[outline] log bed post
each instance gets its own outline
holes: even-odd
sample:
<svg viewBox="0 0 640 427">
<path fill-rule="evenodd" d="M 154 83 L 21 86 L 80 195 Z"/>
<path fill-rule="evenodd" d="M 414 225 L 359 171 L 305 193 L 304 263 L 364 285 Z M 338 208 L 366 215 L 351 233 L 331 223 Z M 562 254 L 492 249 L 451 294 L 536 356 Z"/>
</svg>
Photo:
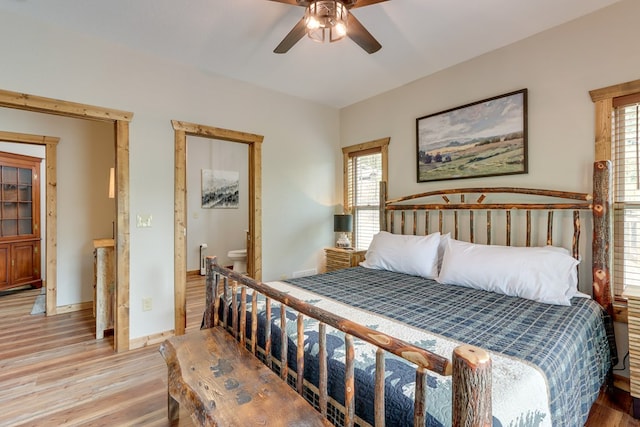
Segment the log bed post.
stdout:
<svg viewBox="0 0 640 427">
<path fill-rule="evenodd" d="M 379 192 L 379 216 L 380 230 L 384 231 L 388 231 L 387 224 L 387 213 L 386 209 L 387 193 L 387 187 L 385 181 L 380 181 L 379 186 L 380 191 Z"/>
<path fill-rule="evenodd" d="M 592 257 L 593 279 L 593 298 L 612 315 L 613 311 L 610 277 L 610 268 L 611 216 L 610 208 L 611 200 L 611 160 L 595 161 L 593 173 L 593 225 Z"/>
<path fill-rule="evenodd" d="M 452 383 L 452 426 L 457 427 L 461 426 L 488 427 L 492 426 L 491 388 L 492 384 L 491 369 L 491 360 L 489 354 L 484 350 L 468 345 L 463 345 L 454 349 L 452 362 L 453 366 Z"/>
</svg>

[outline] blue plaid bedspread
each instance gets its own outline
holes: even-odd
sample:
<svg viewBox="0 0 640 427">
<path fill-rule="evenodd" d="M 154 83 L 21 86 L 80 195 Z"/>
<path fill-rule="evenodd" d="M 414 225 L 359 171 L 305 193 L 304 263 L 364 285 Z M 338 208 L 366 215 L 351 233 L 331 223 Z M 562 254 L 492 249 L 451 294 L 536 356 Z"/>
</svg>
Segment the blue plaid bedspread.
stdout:
<svg viewBox="0 0 640 427">
<path fill-rule="evenodd" d="M 598 304 L 590 299 L 574 298 L 570 307 L 543 304 L 523 299 L 462 287 L 439 284 L 432 280 L 391 272 L 357 267 L 286 281 L 298 287 L 366 311 L 390 318 L 453 340 L 470 344 L 533 364 L 543 372 L 547 382 L 552 426 L 583 426 L 611 366 L 611 357 L 605 322 L 606 314 Z M 518 421 L 518 425 L 538 425 L 539 421 L 534 413 Z M 370 407 L 356 409 L 366 420 Z M 397 425 L 408 425 L 412 423 L 410 418 L 401 420 Z M 410 409 L 405 402 L 398 405 L 401 412 Z M 389 413 L 386 418 L 391 421 L 400 419 Z M 357 384 L 357 388 L 366 389 L 372 385 Z M 332 371 L 340 371 L 340 366 L 331 366 Z M 333 390 L 333 395 L 340 396 L 340 390 Z M 494 417 L 494 426 L 502 424 Z M 434 419 L 429 416 L 427 425 Z M 393 401 L 388 411 L 393 411 Z"/>
</svg>

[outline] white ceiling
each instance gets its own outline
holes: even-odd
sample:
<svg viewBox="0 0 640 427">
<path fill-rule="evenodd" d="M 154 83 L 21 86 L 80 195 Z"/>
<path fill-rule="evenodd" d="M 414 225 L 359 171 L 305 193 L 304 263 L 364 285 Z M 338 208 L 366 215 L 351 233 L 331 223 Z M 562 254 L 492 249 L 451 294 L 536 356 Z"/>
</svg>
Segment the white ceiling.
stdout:
<svg viewBox="0 0 640 427">
<path fill-rule="evenodd" d="M 334 44 L 318 44 L 304 37 L 285 55 L 274 54 L 273 50 L 303 15 L 304 8 L 265 0 L 0 0 L 0 11 L 23 15 L 74 31 L 124 45 L 132 49 L 194 66 L 205 72 L 229 77 L 334 107 L 343 107 L 394 88 L 615 3 L 620 0 L 393 0 L 352 10 L 354 15 L 382 45 L 381 51 L 369 55 L 348 38 Z"/>
</svg>

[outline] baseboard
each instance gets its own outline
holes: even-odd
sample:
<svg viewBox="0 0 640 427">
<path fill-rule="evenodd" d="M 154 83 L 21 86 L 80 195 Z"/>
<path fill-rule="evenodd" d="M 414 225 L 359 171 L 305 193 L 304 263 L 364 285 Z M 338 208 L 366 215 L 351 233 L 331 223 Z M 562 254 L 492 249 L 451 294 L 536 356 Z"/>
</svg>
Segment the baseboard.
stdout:
<svg viewBox="0 0 640 427">
<path fill-rule="evenodd" d="M 614 387 L 627 392 L 630 392 L 630 378 L 619 375 L 614 374 L 613 377 L 613 383 Z"/>
<path fill-rule="evenodd" d="M 200 276 L 200 270 L 190 270 L 192 271 L 187 271 L 187 277 L 193 277 Z"/>
<path fill-rule="evenodd" d="M 56 309 L 56 314 L 61 314 L 90 309 L 94 306 L 92 301 L 87 301 L 89 302 L 84 302 L 75 304 L 71 304 L 62 306 L 57 306 Z"/>
<path fill-rule="evenodd" d="M 159 333 L 133 339 L 129 340 L 129 349 L 131 350 L 140 348 L 148 346 L 157 345 L 163 342 L 167 339 L 175 335 L 175 330 L 172 330 Z"/>
</svg>

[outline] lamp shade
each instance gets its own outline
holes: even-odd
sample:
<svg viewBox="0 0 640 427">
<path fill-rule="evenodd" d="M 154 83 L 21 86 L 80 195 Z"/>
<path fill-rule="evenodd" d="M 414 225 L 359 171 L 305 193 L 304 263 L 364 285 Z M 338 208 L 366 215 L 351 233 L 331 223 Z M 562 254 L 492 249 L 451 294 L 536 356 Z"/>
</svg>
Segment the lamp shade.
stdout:
<svg viewBox="0 0 640 427">
<path fill-rule="evenodd" d="M 352 232 L 353 222 L 352 215 L 348 214 L 335 214 L 334 217 L 334 232 L 340 232 L 344 233 L 347 232 Z"/>
</svg>

